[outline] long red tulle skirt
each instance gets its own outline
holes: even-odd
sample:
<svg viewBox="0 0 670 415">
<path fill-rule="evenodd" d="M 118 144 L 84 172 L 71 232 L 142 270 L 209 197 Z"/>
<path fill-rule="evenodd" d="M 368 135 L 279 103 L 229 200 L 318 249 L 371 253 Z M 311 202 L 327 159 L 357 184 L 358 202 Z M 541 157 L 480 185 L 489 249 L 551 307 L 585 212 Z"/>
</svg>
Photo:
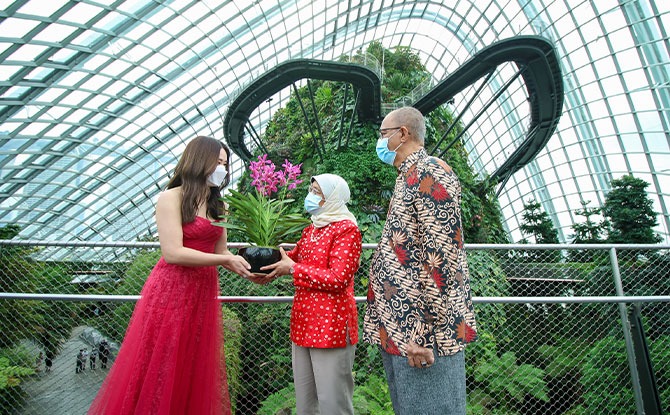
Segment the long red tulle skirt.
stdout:
<svg viewBox="0 0 670 415">
<path fill-rule="evenodd" d="M 218 292 L 218 278 L 216 267 L 190 267 L 168 264 L 161 258 L 146 282 L 132 316 L 120 350 L 109 373 L 87 413 L 96 415 L 151 414 L 203 414 L 230 414 L 230 402 L 227 385 L 224 359 L 221 346 L 223 338 L 221 308 L 216 299 Z M 192 245 L 203 244 L 201 230 L 218 233 L 222 228 L 212 226 L 207 220 L 197 220 L 184 226 L 185 246 L 187 238 L 187 228 L 200 236 Z M 214 249 L 208 245 L 198 247 L 204 250 Z"/>
</svg>

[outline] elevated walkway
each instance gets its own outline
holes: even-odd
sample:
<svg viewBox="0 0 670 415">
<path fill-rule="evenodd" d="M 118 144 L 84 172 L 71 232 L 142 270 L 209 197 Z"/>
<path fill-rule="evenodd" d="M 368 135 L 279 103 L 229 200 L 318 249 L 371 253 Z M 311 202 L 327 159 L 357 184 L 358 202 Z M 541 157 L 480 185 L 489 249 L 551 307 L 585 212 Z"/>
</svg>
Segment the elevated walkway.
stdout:
<svg viewBox="0 0 670 415">
<path fill-rule="evenodd" d="M 513 61 L 519 69 L 519 74 L 523 79 L 529 97 L 530 115 L 530 123 L 527 128 L 526 138 L 490 177 L 504 184 L 512 174 L 520 169 L 537 155 L 545 145 L 555 130 L 561 115 L 564 101 L 564 94 L 562 76 L 558 59 L 553 46 L 547 39 L 537 36 L 519 36 L 503 40 L 483 49 L 465 63 L 412 105 L 425 114 L 450 101 L 453 97 L 478 80 L 493 73 L 499 65 Z"/>
<path fill-rule="evenodd" d="M 490 175 L 490 179 L 502 184 L 501 188 L 511 175 L 533 159 L 545 145 L 555 130 L 563 108 L 564 94 L 561 70 L 553 44 L 547 39 L 537 36 L 518 36 L 497 42 L 479 51 L 454 72 L 428 90 L 425 94 L 417 98 L 410 97 L 410 102 L 405 98 L 403 103 L 418 108 L 424 115 L 453 100 L 455 96 L 482 79 L 489 81 L 499 66 L 512 61 L 519 70 L 512 78 L 521 77 L 528 96 L 530 122 L 522 142 L 518 143 L 506 160 Z M 358 64 L 299 59 L 285 62 L 270 70 L 243 89 L 230 105 L 224 119 L 224 134 L 232 150 L 244 160 L 249 160 L 252 155 L 245 141 L 245 130 L 254 131 L 247 124 L 253 111 L 277 92 L 301 79 L 315 79 L 348 82 L 357 90 L 356 111 L 359 123 L 380 123 L 382 118 L 381 87 L 379 76 L 370 68 Z M 511 83 L 506 83 L 486 105 L 491 105 L 504 93 Z M 447 128 L 449 132 L 461 119 L 457 113 L 453 124 Z M 466 133 L 472 122 L 452 142 L 449 147 Z M 472 96 L 467 108 L 476 100 Z M 442 149 L 440 154 L 435 154 L 441 157 L 446 150 Z M 430 150 L 433 155 L 439 150 Z"/>
</svg>

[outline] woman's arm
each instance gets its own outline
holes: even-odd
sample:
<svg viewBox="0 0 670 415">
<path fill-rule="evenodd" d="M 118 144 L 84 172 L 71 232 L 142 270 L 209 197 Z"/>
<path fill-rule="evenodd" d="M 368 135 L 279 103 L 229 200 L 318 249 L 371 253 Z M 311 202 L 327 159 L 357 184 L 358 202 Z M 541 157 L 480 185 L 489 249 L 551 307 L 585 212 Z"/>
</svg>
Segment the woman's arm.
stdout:
<svg viewBox="0 0 670 415">
<path fill-rule="evenodd" d="M 214 253 L 206 253 L 184 246 L 181 219 L 181 194 L 179 189 L 169 189 L 159 195 L 156 207 L 156 220 L 162 254 L 166 262 L 186 266 L 212 266 L 221 265 L 230 270 L 244 276 L 250 276 L 249 265 L 243 258 L 230 254 L 227 249 L 225 232 L 217 243 Z"/>
</svg>

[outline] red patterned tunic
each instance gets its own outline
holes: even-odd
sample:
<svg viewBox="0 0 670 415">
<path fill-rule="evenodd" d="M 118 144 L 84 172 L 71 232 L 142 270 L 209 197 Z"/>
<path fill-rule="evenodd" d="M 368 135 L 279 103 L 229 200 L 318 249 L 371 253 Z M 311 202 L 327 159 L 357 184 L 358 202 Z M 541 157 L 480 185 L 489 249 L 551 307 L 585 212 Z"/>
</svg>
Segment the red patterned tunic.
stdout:
<svg viewBox="0 0 670 415">
<path fill-rule="evenodd" d="M 348 220 L 342 220 L 320 228 L 311 225 L 303 230 L 302 235 L 295 248 L 286 254 L 295 261 L 293 277 L 295 292 L 291 316 L 291 340 L 300 347 L 331 348 L 344 347 L 348 344 L 356 344 L 358 340 L 358 329 L 357 310 L 354 295 L 354 275 L 358 269 L 362 246 L 360 231 L 354 223 Z"/>
<path fill-rule="evenodd" d="M 367 342 L 380 345 L 387 353 L 406 356 L 406 346 L 413 342 L 422 346 L 436 349 L 439 356 L 455 354 L 476 338 L 476 324 L 470 289 L 469 275 L 463 242 L 460 205 L 461 197 L 460 182 L 450 166 L 440 159 L 428 155 L 424 148 L 408 156 L 400 167 L 381 240 L 372 258 L 367 308 L 364 324 L 364 338 Z"/>
</svg>

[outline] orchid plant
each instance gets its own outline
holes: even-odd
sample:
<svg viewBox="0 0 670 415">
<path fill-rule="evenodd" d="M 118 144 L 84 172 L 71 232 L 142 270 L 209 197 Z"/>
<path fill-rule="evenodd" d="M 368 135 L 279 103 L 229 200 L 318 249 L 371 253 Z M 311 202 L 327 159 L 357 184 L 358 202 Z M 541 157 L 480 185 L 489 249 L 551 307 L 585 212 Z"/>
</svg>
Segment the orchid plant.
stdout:
<svg viewBox="0 0 670 415">
<path fill-rule="evenodd" d="M 299 232 L 309 223 L 309 219 L 300 214 L 288 212 L 289 206 L 294 199 L 288 198 L 289 191 L 293 190 L 303 181 L 299 179 L 302 164 L 293 165 L 286 159 L 282 165 L 282 169 L 277 169 L 274 163 L 269 159 L 267 154 L 262 154 L 254 161 L 250 162 L 250 176 L 252 180 L 251 184 L 254 189 L 250 192 L 244 193 L 231 189 L 222 199 L 227 206 L 227 212 L 222 217 L 223 221 L 216 222 L 217 225 L 230 229 L 240 230 L 244 233 L 251 244 L 260 247 L 267 247 L 276 248 L 288 238 Z"/>
</svg>

